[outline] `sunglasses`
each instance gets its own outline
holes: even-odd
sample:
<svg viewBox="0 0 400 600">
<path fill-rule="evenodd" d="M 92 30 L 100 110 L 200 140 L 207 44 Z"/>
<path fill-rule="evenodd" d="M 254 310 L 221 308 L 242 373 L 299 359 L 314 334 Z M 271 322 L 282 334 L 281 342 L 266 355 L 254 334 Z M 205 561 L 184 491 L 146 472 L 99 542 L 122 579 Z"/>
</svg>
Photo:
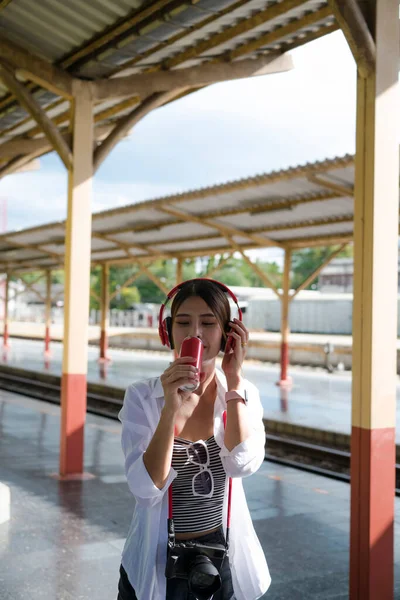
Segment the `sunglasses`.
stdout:
<svg viewBox="0 0 400 600">
<path fill-rule="evenodd" d="M 213 496 L 214 488 L 214 482 L 211 470 L 209 469 L 210 461 L 207 445 L 202 441 L 197 441 L 189 445 L 186 450 L 189 461 L 200 468 L 199 473 L 195 474 L 192 480 L 192 491 L 194 496 L 198 496 L 206 498 L 210 498 Z"/>
</svg>

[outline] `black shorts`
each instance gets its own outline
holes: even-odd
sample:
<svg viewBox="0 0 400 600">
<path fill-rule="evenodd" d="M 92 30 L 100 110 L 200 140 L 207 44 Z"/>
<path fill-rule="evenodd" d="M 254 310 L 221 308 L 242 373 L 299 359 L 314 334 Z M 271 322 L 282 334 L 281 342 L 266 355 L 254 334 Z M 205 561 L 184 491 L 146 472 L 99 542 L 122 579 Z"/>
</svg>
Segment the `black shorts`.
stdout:
<svg viewBox="0 0 400 600">
<path fill-rule="evenodd" d="M 175 579 L 167 579 L 167 585 L 166 600 L 194 600 L 194 596 L 188 591 L 187 580 Z M 213 595 L 213 600 L 235 600 L 233 589 L 231 571 L 227 557 L 224 561 L 221 572 L 222 586 L 218 592 Z M 120 578 L 118 586 L 118 600 L 138 600 L 135 591 L 129 581 L 125 571 L 121 564 L 120 571 Z M 201 540 L 205 542 L 225 544 L 225 540 L 222 527 L 218 531 L 201 537 Z"/>
</svg>

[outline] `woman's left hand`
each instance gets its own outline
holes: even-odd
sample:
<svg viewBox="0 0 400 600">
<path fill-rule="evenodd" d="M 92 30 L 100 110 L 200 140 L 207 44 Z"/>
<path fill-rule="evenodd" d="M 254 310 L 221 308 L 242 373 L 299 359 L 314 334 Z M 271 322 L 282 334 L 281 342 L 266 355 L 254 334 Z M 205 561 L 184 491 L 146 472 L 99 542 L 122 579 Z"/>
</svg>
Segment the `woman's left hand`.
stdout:
<svg viewBox="0 0 400 600">
<path fill-rule="evenodd" d="M 224 357 L 221 365 L 227 380 L 240 379 L 242 366 L 246 353 L 247 346 L 249 339 L 249 333 L 243 322 L 242 322 L 235 318 L 232 322 L 229 323 L 231 329 L 228 333 Z"/>
</svg>

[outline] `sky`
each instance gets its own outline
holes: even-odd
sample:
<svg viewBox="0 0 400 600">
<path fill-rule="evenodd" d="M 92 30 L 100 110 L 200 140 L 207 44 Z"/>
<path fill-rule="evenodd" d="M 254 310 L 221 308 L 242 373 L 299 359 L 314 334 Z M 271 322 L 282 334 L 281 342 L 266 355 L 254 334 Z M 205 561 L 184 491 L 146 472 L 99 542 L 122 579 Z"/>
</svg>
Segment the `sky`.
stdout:
<svg viewBox="0 0 400 600">
<path fill-rule="evenodd" d="M 295 68 L 288 72 L 213 85 L 150 113 L 132 131 L 130 135 L 115 148 L 97 172 L 94 179 L 93 212 L 99 211 L 194 188 L 205 186 L 355 152 L 356 71 L 354 61 L 341 32 L 336 32 L 291 52 Z M 67 173 L 58 156 L 52 153 L 40 160 L 40 170 L 5 177 L 0 182 L 0 201 L 6 199 L 8 208 L 8 230 L 20 229 L 66 218 Z M 276 251 L 270 250 L 271 259 Z"/>
</svg>

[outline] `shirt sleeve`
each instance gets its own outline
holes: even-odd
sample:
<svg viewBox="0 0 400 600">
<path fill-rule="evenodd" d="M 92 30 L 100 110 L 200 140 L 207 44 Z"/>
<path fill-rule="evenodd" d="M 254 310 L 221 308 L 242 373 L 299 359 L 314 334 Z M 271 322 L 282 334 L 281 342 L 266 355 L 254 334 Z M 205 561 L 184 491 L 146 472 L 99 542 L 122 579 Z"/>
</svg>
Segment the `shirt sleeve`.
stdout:
<svg viewBox="0 0 400 600">
<path fill-rule="evenodd" d="M 250 429 L 250 436 L 230 451 L 223 445 L 220 453 L 220 457 L 227 475 L 233 478 L 242 478 L 247 477 L 253 474 L 259 469 L 265 458 L 265 429 L 263 419 L 263 409 L 257 388 L 248 381 L 245 385 L 248 393 L 248 402 L 247 406 Z"/>
<path fill-rule="evenodd" d="M 126 390 L 123 407 L 118 415 L 122 425 L 121 445 L 125 456 L 125 471 L 129 488 L 138 503 L 145 506 L 152 507 L 162 500 L 165 493 L 177 475 L 176 471 L 171 467 L 167 480 L 163 488 L 159 489 L 154 483 L 144 464 L 143 458 L 153 434 L 143 407 L 142 398 L 143 390 L 139 389 L 133 384 Z M 148 397 L 144 400 L 150 402 L 155 399 Z"/>
</svg>

